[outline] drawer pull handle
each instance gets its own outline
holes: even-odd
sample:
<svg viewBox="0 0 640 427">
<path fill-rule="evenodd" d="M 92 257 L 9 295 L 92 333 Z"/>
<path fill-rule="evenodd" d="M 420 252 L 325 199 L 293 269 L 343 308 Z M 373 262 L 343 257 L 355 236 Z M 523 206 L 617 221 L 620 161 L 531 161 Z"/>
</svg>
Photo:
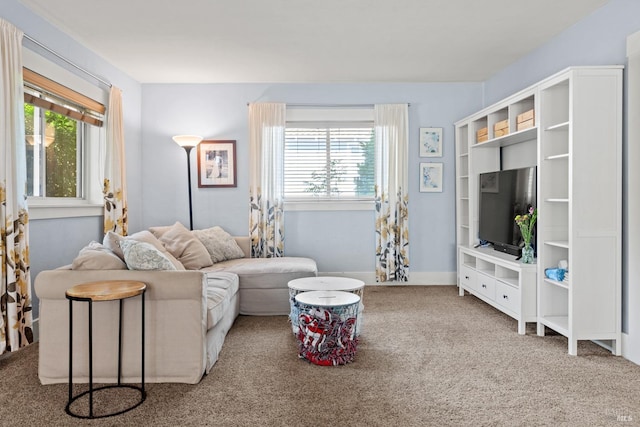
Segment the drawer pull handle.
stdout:
<svg viewBox="0 0 640 427">
<path fill-rule="evenodd" d="M 487 288 L 487 285 L 485 284 L 480 285 L 484 288 Z"/>
<path fill-rule="evenodd" d="M 503 295 L 503 299 L 504 299 L 508 300 L 508 298 L 509 300 L 508 295 Z"/>
<path fill-rule="evenodd" d="M 465 276 L 465 279 L 468 280 L 471 278 L 469 276 Z"/>
</svg>

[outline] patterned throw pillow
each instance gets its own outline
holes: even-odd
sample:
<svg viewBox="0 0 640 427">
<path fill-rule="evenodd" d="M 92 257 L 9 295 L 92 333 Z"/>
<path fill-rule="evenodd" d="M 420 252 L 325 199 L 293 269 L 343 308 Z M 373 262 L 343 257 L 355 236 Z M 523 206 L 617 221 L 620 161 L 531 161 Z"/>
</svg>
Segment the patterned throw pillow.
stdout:
<svg viewBox="0 0 640 427">
<path fill-rule="evenodd" d="M 192 232 L 202 243 L 210 254 L 211 260 L 215 263 L 244 257 L 244 253 L 235 240 L 231 235 L 218 226 L 214 226 L 214 227 L 202 230 L 194 230 Z"/>
<path fill-rule="evenodd" d="M 174 256 L 170 254 L 159 240 L 148 230 L 143 230 L 130 236 L 124 237 L 110 231 L 105 234 L 103 241 L 103 245 L 110 250 L 124 261 L 124 255 L 120 243 L 124 240 L 131 240 L 141 242 L 145 242 L 150 244 L 157 249 L 172 262 L 176 270 L 185 270 L 185 268 Z"/>
<path fill-rule="evenodd" d="M 159 250 L 149 243 L 123 239 L 120 243 L 127 266 L 130 270 L 176 270 L 176 268 L 170 260 Z"/>
</svg>

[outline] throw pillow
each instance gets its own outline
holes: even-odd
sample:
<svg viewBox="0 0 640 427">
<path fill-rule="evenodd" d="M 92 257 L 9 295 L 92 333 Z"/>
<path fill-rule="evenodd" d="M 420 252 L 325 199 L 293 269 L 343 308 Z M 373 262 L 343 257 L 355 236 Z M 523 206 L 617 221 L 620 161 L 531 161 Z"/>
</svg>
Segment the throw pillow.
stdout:
<svg viewBox="0 0 640 427">
<path fill-rule="evenodd" d="M 78 255 L 73 261 L 71 267 L 72 270 L 122 270 L 127 268 L 126 263 L 110 250 L 101 244 L 95 241 L 91 241 L 87 246 L 80 250 Z"/>
<path fill-rule="evenodd" d="M 172 255 L 176 257 L 184 266 L 187 270 L 195 270 L 212 265 L 212 261 L 206 248 L 186 227 L 177 221 L 173 226 L 153 227 L 149 229 Z"/>
<path fill-rule="evenodd" d="M 219 226 L 215 226 L 211 228 L 202 230 L 194 230 L 192 233 L 202 242 L 209 254 L 212 261 L 215 263 L 227 260 L 235 259 L 244 257 L 244 253 L 233 237 Z"/>
<path fill-rule="evenodd" d="M 123 237 L 111 231 L 107 232 L 105 236 L 104 235 L 103 245 L 112 251 L 124 261 L 124 255 L 121 246 L 121 242 L 125 240 L 131 240 L 141 242 L 145 242 L 150 244 L 157 249 L 170 260 L 177 270 L 185 270 L 185 267 L 172 255 L 167 251 L 163 245 L 151 232 L 144 230 L 127 237 Z"/>
<path fill-rule="evenodd" d="M 130 270 L 176 270 L 176 268 L 168 258 L 159 250 L 149 243 L 123 239 L 120 243 L 127 266 Z"/>
</svg>

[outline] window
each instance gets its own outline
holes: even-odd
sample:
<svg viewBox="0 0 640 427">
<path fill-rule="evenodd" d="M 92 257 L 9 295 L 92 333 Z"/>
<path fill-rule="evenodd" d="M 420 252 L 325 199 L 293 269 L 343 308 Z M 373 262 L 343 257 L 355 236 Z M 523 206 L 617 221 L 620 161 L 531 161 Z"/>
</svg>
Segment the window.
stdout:
<svg viewBox="0 0 640 427">
<path fill-rule="evenodd" d="M 84 124 L 58 113 L 40 108 L 32 104 L 24 102 L 25 124 L 27 167 L 27 195 L 33 197 L 61 197 L 82 198 L 82 165 L 82 152 Z"/>
<path fill-rule="evenodd" d="M 102 186 L 101 171 L 102 167 L 101 152 L 104 148 L 106 136 L 103 122 L 105 111 L 104 103 L 108 100 L 108 92 L 77 76 L 29 49 L 23 49 L 23 59 L 25 131 L 25 138 L 27 169 L 27 190 L 31 219 L 58 218 L 102 215 Z"/>
<path fill-rule="evenodd" d="M 374 195 L 374 166 L 375 142 L 372 125 L 337 124 L 322 126 L 297 124 L 293 127 L 287 127 L 285 132 L 284 177 L 284 188 L 285 198 L 296 199 L 310 198 L 329 199 L 371 199 Z"/>
<path fill-rule="evenodd" d="M 375 170 L 375 142 L 372 109 L 337 109 L 287 109 L 287 127 L 285 131 L 284 162 L 284 196 L 286 202 L 299 202 L 322 201 L 327 202 L 370 201 L 374 199 Z"/>
</svg>

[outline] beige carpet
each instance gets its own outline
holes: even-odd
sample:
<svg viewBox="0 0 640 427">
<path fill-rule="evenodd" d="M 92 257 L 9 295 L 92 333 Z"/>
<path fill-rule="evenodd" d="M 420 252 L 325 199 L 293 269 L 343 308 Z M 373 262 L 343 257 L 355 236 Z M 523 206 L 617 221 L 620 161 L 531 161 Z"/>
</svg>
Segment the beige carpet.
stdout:
<svg viewBox="0 0 640 427">
<path fill-rule="evenodd" d="M 319 367 L 297 358 L 296 344 L 286 317 L 239 317 L 228 336 L 217 365 L 198 385 L 168 384 L 148 384 L 148 399 L 137 409 L 114 418 L 91 421 L 90 425 L 185 426 L 551 426 L 640 426 L 640 367 L 589 342 L 580 343 L 578 357 L 568 356 L 566 338 L 559 336 L 537 337 L 533 323 L 528 328 L 526 336 L 517 335 L 515 321 L 471 296 L 458 297 L 456 287 L 413 287 L 367 287 L 364 296 L 365 314 L 362 334 L 355 362 L 341 367 Z M 88 421 L 71 419 L 64 411 L 67 395 L 67 385 L 41 386 L 37 378 L 37 344 L 0 361 L 0 426 L 46 426 L 89 425 Z M 102 404 L 112 404 L 115 398 L 107 396 Z"/>
</svg>

